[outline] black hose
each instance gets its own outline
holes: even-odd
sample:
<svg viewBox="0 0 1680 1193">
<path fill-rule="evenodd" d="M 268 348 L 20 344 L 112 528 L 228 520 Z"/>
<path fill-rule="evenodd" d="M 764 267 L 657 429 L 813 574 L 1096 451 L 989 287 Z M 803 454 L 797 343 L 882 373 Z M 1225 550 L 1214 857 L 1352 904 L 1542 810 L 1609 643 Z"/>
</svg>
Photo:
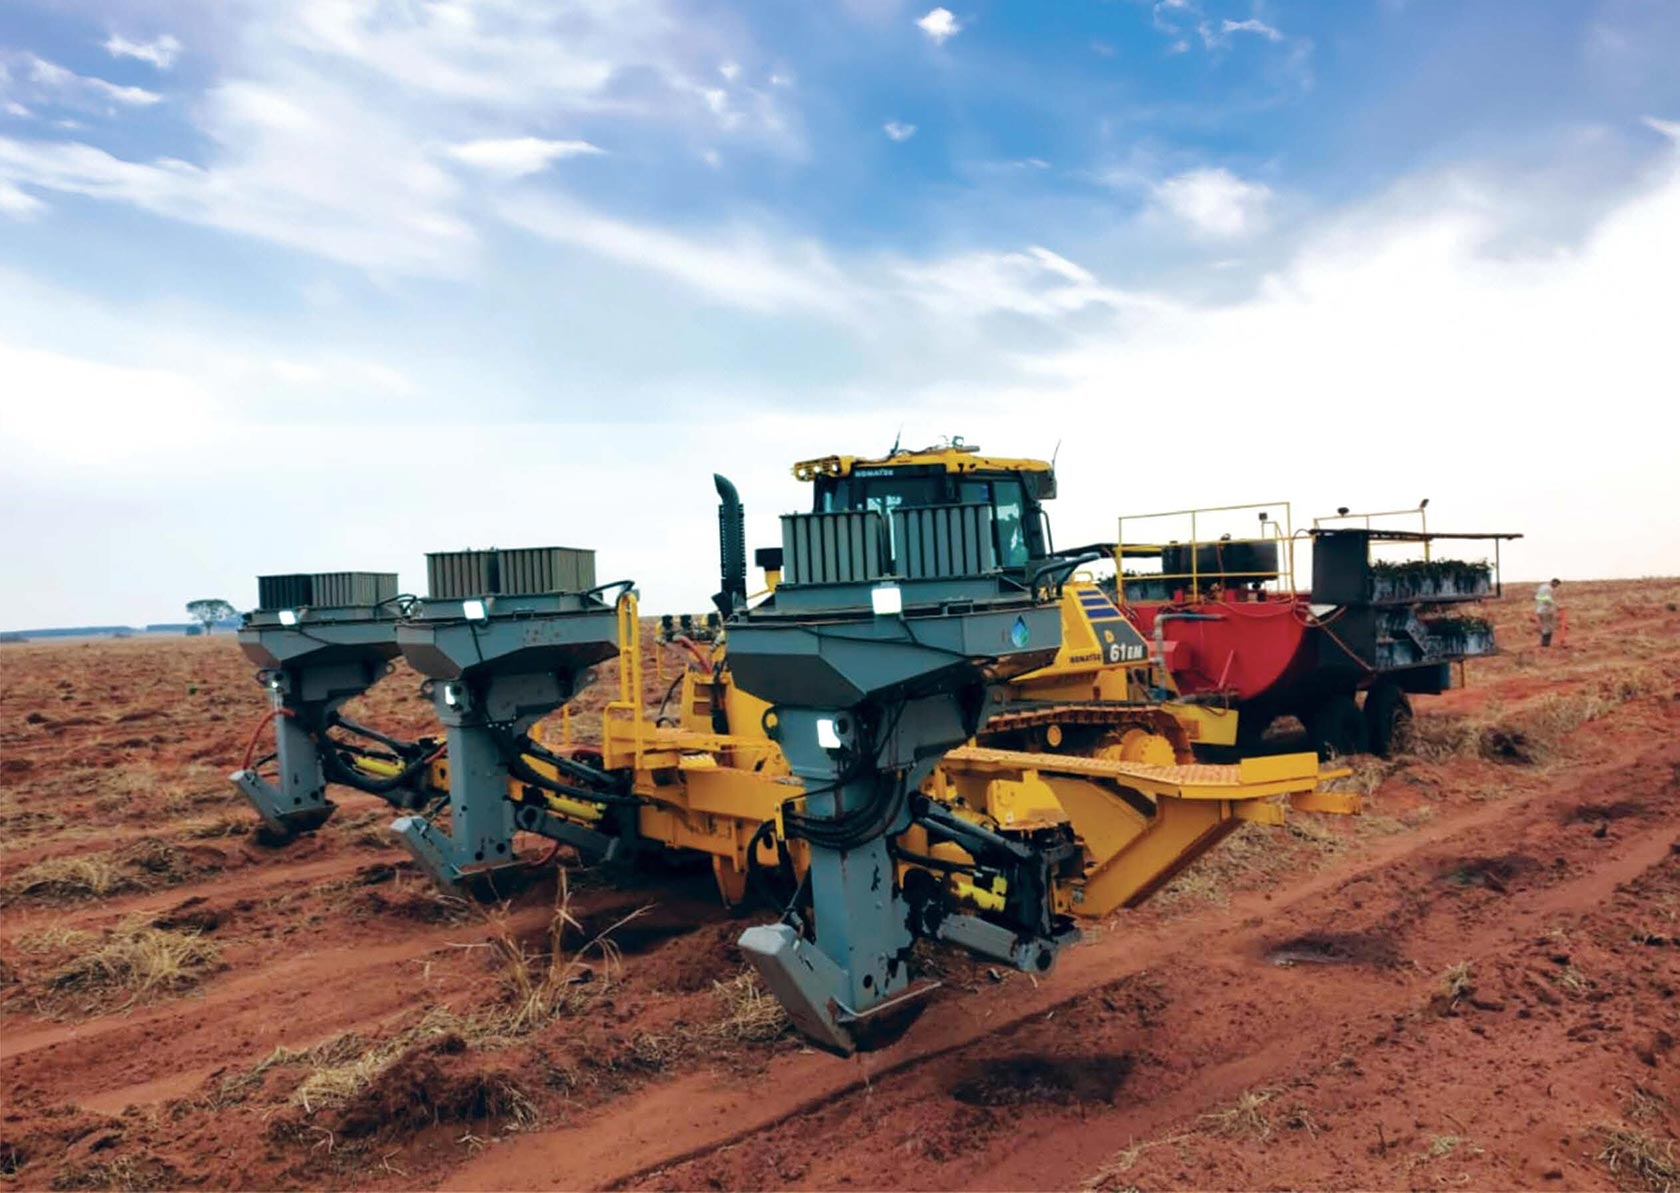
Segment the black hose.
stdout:
<svg viewBox="0 0 1680 1193">
<path fill-rule="evenodd" d="M 428 754 L 435 750 L 437 744 L 436 740 L 424 739 L 412 741 L 396 738 L 360 724 L 334 710 L 327 718 L 328 727 L 341 727 L 355 735 L 377 742 L 396 752 L 399 757 L 406 760 Z"/>
<path fill-rule="evenodd" d="M 624 793 L 628 786 L 628 776 L 613 773 L 556 753 L 526 736 L 515 738 L 507 734 L 503 744 L 512 746 L 516 756 L 528 755 L 539 759 L 582 782 L 596 785 L 612 792 Z"/>
<path fill-rule="evenodd" d="M 785 904 L 786 900 L 779 897 L 771 887 L 764 866 L 758 861 L 758 852 L 761 846 L 774 837 L 775 820 L 762 821 L 748 842 L 746 857 L 748 886 L 771 908 Z M 791 862 L 782 843 L 776 842 L 778 857 L 778 871 L 786 873 L 791 881 Z"/>
<path fill-rule="evenodd" d="M 677 675 L 667 689 L 659 705 L 654 719 L 656 726 L 665 723 L 664 713 L 673 695 L 687 674 L 686 669 Z"/>
<path fill-rule="evenodd" d="M 1014 862 L 1029 860 L 1034 853 L 1031 849 L 978 825 L 965 820 L 941 806 L 930 801 L 916 814 L 916 820 L 931 837 L 955 843 L 980 860 L 988 855 L 1005 857 Z"/>
<path fill-rule="evenodd" d="M 838 851 L 850 849 L 886 832 L 901 811 L 908 794 L 902 775 L 890 785 L 880 784 L 870 802 L 834 817 L 817 817 L 793 811 L 784 806 L 783 823 L 789 833 L 803 838 L 820 847 Z M 902 718 L 907 703 L 900 702 L 868 750 L 858 752 L 833 782 L 807 790 L 795 800 L 808 800 L 811 796 L 837 792 L 869 771 Z"/>
<path fill-rule="evenodd" d="M 566 784 L 542 775 L 531 767 L 522 757 L 515 755 L 507 764 L 508 773 L 513 777 L 532 786 L 560 795 L 609 806 L 639 806 L 643 801 L 637 797 L 613 792 L 605 792 Z"/>
</svg>

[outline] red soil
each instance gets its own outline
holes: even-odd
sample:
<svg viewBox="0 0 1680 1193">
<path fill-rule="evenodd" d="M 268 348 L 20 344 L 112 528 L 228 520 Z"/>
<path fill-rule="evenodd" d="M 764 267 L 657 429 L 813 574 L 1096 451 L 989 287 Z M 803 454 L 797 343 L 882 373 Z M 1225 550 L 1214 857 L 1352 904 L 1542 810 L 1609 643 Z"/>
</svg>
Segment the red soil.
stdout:
<svg viewBox="0 0 1680 1193">
<path fill-rule="evenodd" d="M 556 890 L 551 876 L 491 914 L 435 899 L 378 831 L 390 814 L 376 801 L 344 792 L 338 816 L 318 833 L 277 850 L 258 843 L 226 782 L 263 700 L 231 640 L 28 644 L 0 650 L 0 1181 L 20 1187 L 1058 1187 L 1646 1187 L 1603 1130 L 1625 1126 L 1661 1153 L 1680 1129 L 1680 611 L 1680 584 L 1643 581 L 1567 586 L 1570 644 L 1543 654 L 1530 644 L 1522 599 L 1492 605 L 1508 654 L 1470 665 L 1468 688 L 1420 704 L 1420 728 L 1437 757 L 1359 766 L 1372 814 L 1292 834 L 1247 828 L 1148 907 L 1116 916 L 1037 983 L 945 956 L 946 995 L 891 1049 L 848 1062 L 730 1029 L 714 983 L 739 974 L 738 921 L 718 908 L 705 871 L 632 876 L 573 871 L 570 909 L 586 937 L 644 903 L 655 908 L 617 930 L 622 968 L 591 964 L 594 997 L 536 1030 L 491 1040 L 448 1025 L 426 1034 L 416 1026 L 445 1007 L 461 1021 L 507 1004 L 505 965 L 485 942 L 501 930 L 542 949 Z M 202 932 L 220 955 L 195 987 L 140 998 L 54 980 L 74 958 L 125 922 Z M 313 1063 L 286 1055 L 345 1035 L 337 1059 L 395 1044 L 370 1086 L 320 1106 L 296 1096 Z M 22 892 L 25 868 L 46 859 L 103 854 L 124 883 L 100 899 Z M 411 675 L 398 673 L 370 693 L 362 718 L 413 735 L 432 727 Z M 587 707 L 617 692 L 608 666 Z"/>
</svg>

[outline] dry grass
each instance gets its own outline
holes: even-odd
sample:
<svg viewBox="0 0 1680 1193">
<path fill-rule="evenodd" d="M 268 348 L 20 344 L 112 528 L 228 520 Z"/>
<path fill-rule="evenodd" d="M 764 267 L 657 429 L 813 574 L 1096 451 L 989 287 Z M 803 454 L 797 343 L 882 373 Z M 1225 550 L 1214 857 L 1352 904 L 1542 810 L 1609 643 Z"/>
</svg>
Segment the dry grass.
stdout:
<svg viewBox="0 0 1680 1193">
<path fill-rule="evenodd" d="M 1547 693 L 1508 712 L 1496 703 L 1476 716 L 1425 716 L 1415 719 L 1412 749 L 1419 757 L 1436 760 L 1469 757 L 1520 764 L 1542 764 L 1557 756 L 1565 739 L 1586 724 L 1613 714 L 1627 703 L 1650 696 L 1675 692 L 1676 681 L 1663 666 L 1648 664 L 1632 667 L 1620 667 L 1610 674 L 1600 675 L 1573 691 Z"/>
<path fill-rule="evenodd" d="M 1675 1161 L 1675 1143 L 1670 1140 L 1660 1140 L 1621 1124 L 1606 1124 L 1597 1128 L 1596 1133 L 1604 1143 L 1598 1157 L 1621 1188 L 1643 1189 L 1658 1193 L 1671 1193 L 1680 1182 L 1680 1170 Z"/>
<path fill-rule="evenodd" d="M 1259 1089 L 1244 1092 L 1232 1107 L 1201 1116 L 1215 1134 L 1231 1138 L 1265 1139 L 1272 1134 L 1273 1124 L 1267 1107 L 1274 1100 L 1277 1090 Z"/>
<path fill-rule="evenodd" d="M 728 981 L 714 981 L 712 993 L 722 1012 L 719 1018 L 696 1024 L 681 1024 L 668 1034 L 640 1032 L 631 1040 L 631 1059 L 646 1068 L 661 1069 L 682 1058 L 719 1045 L 766 1044 L 782 1038 L 791 1032 L 792 1026 L 785 1010 L 774 997 L 760 988 L 756 971 L 747 968 Z"/>
<path fill-rule="evenodd" d="M 252 831 L 253 825 L 251 818 L 245 815 L 228 813 L 217 816 L 192 820 L 183 823 L 178 827 L 182 837 L 198 840 L 247 835 Z"/>
<path fill-rule="evenodd" d="M 708 1038 L 725 1042 L 747 1042 L 762 1043 L 772 1041 L 786 1034 L 791 1025 L 785 1010 L 775 998 L 759 986 L 757 973 L 749 969 L 726 982 L 713 982 L 713 992 L 724 1008 L 723 1018 L 705 1026 L 702 1034 Z"/>
<path fill-rule="evenodd" d="M 1346 761 L 1350 774 L 1325 781 L 1321 786 L 1325 791 L 1355 793 L 1366 799 L 1370 798 L 1394 772 L 1402 764 L 1362 754 Z"/>
<path fill-rule="evenodd" d="M 6 882 L 2 892 L 7 899 L 30 898 L 54 901 L 96 898 L 135 888 L 137 884 L 118 862 L 114 854 L 107 851 L 47 859 L 28 866 Z"/>
<path fill-rule="evenodd" d="M 1428 1147 L 1422 1157 L 1425 1161 L 1445 1158 L 1464 1147 L 1466 1141 L 1462 1136 L 1448 1134 L 1432 1136 Z M 1466 1151 L 1470 1154 L 1479 1154 L 1481 1150 L 1473 1145 Z"/>
<path fill-rule="evenodd" d="M 341 1107 L 368 1087 L 400 1057 L 419 1044 L 461 1033 L 463 1027 L 473 1028 L 446 1008 L 434 1008 L 416 1024 L 383 1041 L 370 1044 L 354 1033 L 347 1033 L 299 1054 L 280 1047 L 252 1071 L 258 1075 L 276 1065 L 303 1063 L 309 1070 L 287 1100 L 311 1114 L 318 1109 Z"/>
<path fill-rule="evenodd" d="M 102 898 L 131 891 L 171 885 L 190 877 L 193 871 L 190 859 L 179 847 L 158 837 L 145 837 L 121 848 L 48 858 L 20 870 L 0 887 L 0 904 L 23 899 L 51 903 Z"/>
<path fill-rule="evenodd" d="M 1668 1107 L 1668 1101 L 1662 1095 L 1641 1085 L 1635 1085 L 1632 1091 L 1628 1094 L 1625 1109 L 1626 1117 L 1633 1121 L 1652 1121 L 1660 1118 Z"/>
<path fill-rule="evenodd" d="M 219 947 L 197 932 L 155 928 L 138 921 L 120 926 L 108 935 L 99 947 L 70 960 L 51 975 L 50 984 L 61 991 L 117 991 L 128 994 L 130 1003 L 157 994 L 174 992 L 194 986 L 219 962 Z"/>
<path fill-rule="evenodd" d="M 1447 1009 L 1452 1009 L 1463 999 L 1469 996 L 1474 991 L 1474 976 L 1472 962 L 1464 961 L 1451 966 L 1443 973 L 1439 987 L 1439 997 Z"/>
<path fill-rule="evenodd" d="M 603 996 L 620 964 L 620 954 L 609 935 L 644 912 L 644 908 L 628 914 L 570 953 L 563 947 L 566 933 L 583 931 L 571 910 L 569 893 L 563 874 L 547 935 L 547 952 L 533 952 L 522 945 L 512 931 L 505 906 L 486 916 L 491 932 L 490 946 L 501 963 L 507 1004 L 490 1012 L 463 1017 L 446 1007 L 433 1008 L 420 1019 L 377 1041 L 351 1031 L 305 1049 L 279 1048 L 251 1069 L 223 1081 L 216 1103 L 236 1102 L 260 1084 L 270 1069 L 301 1066 L 305 1071 L 287 1101 L 308 1113 L 345 1106 L 375 1083 L 397 1061 L 418 1046 L 454 1036 L 471 1048 L 502 1049 L 560 1016 L 582 1010 Z M 496 1103 L 515 1127 L 535 1124 L 538 1110 L 522 1092 L 510 1085 L 497 1090 Z"/>
<path fill-rule="evenodd" d="M 28 956 L 52 956 L 85 951 L 98 939 L 92 933 L 59 925 L 55 925 L 20 935 L 14 942 L 14 946 L 20 954 Z"/>
<path fill-rule="evenodd" d="M 1154 1140 L 1150 1140 L 1134 1144 L 1118 1152 L 1098 1171 L 1081 1182 L 1081 1188 L 1088 1190 L 1110 1189 L 1125 1190 L 1133 1186 L 1114 1184 L 1118 1178 L 1131 1171 L 1143 1154 L 1158 1147 L 1179 1144 L 1193 1137 L 1190 1132 Z"/>
<path fill-rule="evenodd" d="M 141 1193 L 145 1191 L 178 1188 L 182 1185 L 180 1172 L 157 1157 L 146 1153 L 135 1155 L 119 1155 L 112 1159 L 88 1165 L 73 1165 L 61 1170 L 53 1179 L 51 1187 L 56 1190 L 98 1189 L 103 1190 L 121 1190 L 125 1193 Z"/>
<path fill-rule="evenodd" d="M 1165 885 L 1149 902 L 1170 914 L 1178 914 L 1202 904 L 1226 905 L 1233 891 L 1274 881 L 1286 875 L 1301 873 L 1325 862 L 1349 846 L 1349 839 L 1330 827 L 1336 818 L 1293 814 L 1281 829 L 1246 822 Z"/>
<path fill-rule="evenodd" d="M 503 980 L 511 1002 L 505 1021 L 507 1032 L 521 1034 L 597 1002 L 621 967 L 621 954 L 610 935 L 647 911 L 641 907 L 620 918 L 570 954 L 563 945 L 568 930 L 582 934 L 582 925 L 571 913 L 571 896 L 565 872 L 561 871 L 554 909 L 549 922 L 546 953 L 528 950 L 513 933 L 504 907 L 491 917 L 491 945 L 502 963 Z M 589 961 L 591 955 L 598 959 L 598 965 Z"/>
</svg>

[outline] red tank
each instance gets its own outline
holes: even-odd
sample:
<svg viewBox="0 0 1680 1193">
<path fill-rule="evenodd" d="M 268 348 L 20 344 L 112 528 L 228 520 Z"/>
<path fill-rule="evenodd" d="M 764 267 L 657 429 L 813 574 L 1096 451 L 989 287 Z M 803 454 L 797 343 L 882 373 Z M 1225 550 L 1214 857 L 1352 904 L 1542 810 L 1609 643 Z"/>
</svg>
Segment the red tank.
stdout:
<svg viewBox="0 0 1680 1193">
<path fill-rule="evenodd" d="M 1152 641 L 1159 622 L 1165 661 L 1183 695 L 1225 693 L 1236 703 L 1247 703 L 1278 692 L 1313 672 L 1317 655 L 1309 630 L 1309 616 L 1304 597 L 1264 593 L 1264 599 L 1242 599 L 1250 595 L 1235 593 L 1193 603 L 1134 603 L 1129 607 L 1139 631 Z"/>
</svg>

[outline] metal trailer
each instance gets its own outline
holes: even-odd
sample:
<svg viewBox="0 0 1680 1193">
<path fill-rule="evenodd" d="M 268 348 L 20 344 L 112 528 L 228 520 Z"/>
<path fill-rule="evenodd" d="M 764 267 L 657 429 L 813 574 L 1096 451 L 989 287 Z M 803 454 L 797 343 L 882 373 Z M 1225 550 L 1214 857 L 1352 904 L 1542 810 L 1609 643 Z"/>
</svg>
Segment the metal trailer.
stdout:
<svg viewBox="0 0 1680 1193">
<path fill-rule="evenodd" d="M 1393 514 L 1339 514 L 1298 533 L 1292 527 L 1289 503 L 1232 506 L 1122 517 L 1115 551 L 1117 599 L 1153 648 L 1181 700 L 1237 717 L 1235 739 L 1240 749 L 1253 750 L 1278 717 L 1296 716 L 1323 757 L 1371 752 L 1386 756 L 1402 748 L 1412 720 L 1410 696 L 1441 693 L 1453 686 L 1453 664 L 1498 651 L 1490 624 L 1463 612 L 1463 607 L 1500 594 L 1499 547 L 1517 533 L 1429 531 L 1424 506 L 1412 511 L 1422 529 L 1394 529 L 1373 525 L 1371 520 Z M 1188 540 L 1144 544 L 1126 540 L 1127 524 L 1166 517 L 1188 521 Z M 1209 516 L 1255 514 L 1260 532 L 1250 537 L 1201 537 Z M 1493 560 L 1471 561 L 1440 557 L 1437 543 L 1488 543 Z M 1297 587 L 1294 551 L 1303 538 L 1313 547 L 1310 586 Z M 1414 551 L 1422 558 L 1396 562 L 1382 557 L 1389 547 Z M 1158 561 L 1158 568 L 1139 574 L 1127 570 L 1132 560 Z"/>
</svg>

